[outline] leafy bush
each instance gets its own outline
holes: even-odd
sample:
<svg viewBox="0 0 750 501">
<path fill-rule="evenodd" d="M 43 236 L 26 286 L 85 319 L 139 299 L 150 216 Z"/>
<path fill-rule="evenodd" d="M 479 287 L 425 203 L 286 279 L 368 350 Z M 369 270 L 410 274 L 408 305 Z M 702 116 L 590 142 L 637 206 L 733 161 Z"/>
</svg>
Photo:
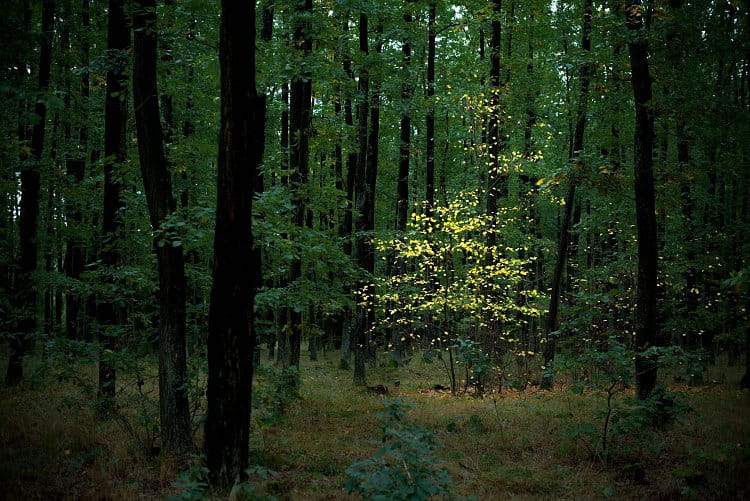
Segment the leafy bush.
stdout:
<svg viewBox="0 0 750 501">
<path fill-rule="evenodd" d="M 168 501 L 191 501 L 203 499 L 205 493 L 208 488 L 207 478 L 208 470 L 205 466 L 195 466 L 181 473 L 172 485 L 178 492 L 168 497 Z"/>
<path fill-rule="evenodd" d="M 463 365 L 465 370 L 465 379 L 464 393 L 468 390 L 469 384 L 473 384 L 476 389 L 476 394 L 479 398 L 483 396 L 486 382 L 491 370 L 492 365 L 489 357 L 481 348 L 481 343 L 468 339 L 458 339 L 456 343 L 453 347 L 455 349 L 457 362 Z"/>
<path fill-rule="evenodd" d="M 256 394 L 258 398 L 257 402 L 260 408 L 259 419 L 261 426 L 266 428 L 282 424 L 286 421 L 288 410 L 294 402 L 300 399 L 299 392 L 299 373 L 297 367 L 290 367 L 279 371 L 268 369 L 264 369 L 268 376 L 266 385 L 260 387 Z"/>
<path fill-rule="evenodd" d="M 348 493 L 356 492 L 369 500 L 424 500 L 434 497 L 453 498 L 450 493 L 453 485 L 446 470 L 437 466 L 434 452 L 437 447 L 432 433 L 416 426 L 402 422 L 404 415 L 413 405 L 398 399 L 392 402 L 386 402 L 386 410 L 377 415 L 381 425 L 383 445 L 372 457 L 352 464 L 346 471 L 347 479 L 345 486 Z"/>
</svg>

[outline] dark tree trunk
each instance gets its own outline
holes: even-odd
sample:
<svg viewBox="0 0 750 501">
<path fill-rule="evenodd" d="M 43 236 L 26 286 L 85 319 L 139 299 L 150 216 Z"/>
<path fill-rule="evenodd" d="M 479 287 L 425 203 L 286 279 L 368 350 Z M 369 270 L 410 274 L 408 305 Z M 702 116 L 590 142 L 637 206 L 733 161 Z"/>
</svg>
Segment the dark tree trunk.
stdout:
<svg viewBox="0 0 750 501">
<path fill-rule="evenodd" d="M 492 33 L 490 43 L 490 58 L 491 62 L 490 75 L 490 97 L 489 130 L 487 139 L 488 145 L 488 156 L 487 160 L 488 172 L 487 207 L 487 213 L 493 220 L 497 218 L 498 204 L 498 199 L 507 197 L 508 183 L 507 174 L 503 170 L 500 159 L 501 152 L 505 149 L 506 141 L 502 127 L 503 114 L 501 102 L 501 95 L 503 91 L 501 79 L 501 59 L 502 25 L 501 21 L 502 9 L 502 0 L 493 0 L 493 18 L 491 23 Z M 497 236 L 494 231 L 490 231 L 488 237 L 488 247 L 495 248 Z"/>
<path fill-rule="evenodd" d="M 258 279 L 252 275 L 259 268 L 250 262 L 253 245 L 252 226 L 252 203 L 256 170 L 262 159 L 264 140 L 265 102 L 257 93 L 255 86 L 255 3 L 222 1 L 220 41 L 221 91 L 221 124 L 218 165 L 216 222 L 214 246 L 213 280 L 209 316 L 207 409 L 204 438 L 204 449 L 210 482 L 228 485 L 244 477 L 248 462 L 248 449 L 253 371 L 251 360 L 255 342 L 252 335 L 253 285 Z"/>
<path fill-rule="evenodd" d="M 367 192 L 368 188 L 367 175 L 369 96 L 369 77 L 367 67 L 363 65 L 359 77 L 359 100 L 357 112 L 358 118 L 358 135 L 359 151 L 354 182 L 355 186 L 354 192 L 356 215 L 356 233 L 355 237 L 356 243 L 355 254 L 357 262 L 363 273 L 367 273 L 370 260 L 367 253 L 369 249 L 367 231 L 367 217 L 369 210 L 367 205 L 368 197 Z M 367 337 L 370 326 L 368 322 L 368 306 L 362 305 L 361 296 L 357 302 L 355 323 L 354 348 L 354 384 L 360 386 L 366 386 L 366 370 L 365 365 L 367 353 Z M 368 18 L 366 12 L 361 12 L 359 19 L 359 48 L 366 58 L 368 53 Z M 357 293 L 367 298 L 372 292 L 369 277 L 358 282 Z"/>
<path fill-rule="evenodd" d="M 273 33 L 274 5 L 272 0 L 265 0 L 261 6 L 261 40 L 267 44 L 272 41 Z M 256 368 L 260 366 L 261 360 L 261 340 L 257 334 L 257 327 L 260 322 L 266 325 L 273 325 L 274 321 L 274 312 L 269 308 L 262 310 L 262 315 L 258 322 L 254 322 L 248 327 L 256 330 L 252 335 L 256 341 L 253 357 L 253 364 Z M 253 275 L 258 279 L 254 285 L 256 293 L 260 289 L 265 285 L 272 287 L 272 283 L 264 283 L 262 266 L 263 260 L 263 242 L 257 242 L 253 249 L 253 263 L 257 268 Z M 265 189 L 265 178 L 263 169 L 259 168 L 256 170 L 255 187 L 255 196 L 257 197 L 263 193 Z M 274 334 L 268 334 L 265 340 L 271 353 L 273 353 L 276 339 Z M 266 109 L 264 115 L 268 114 Z"/>
<path fill-rule="evenodd" d="M 10 338 L 9 349 L 9 360 L 6 375 L 6 385 L 16 385 L 23 379 L 23 358 L 36 327 L 36 304 L 37 290 L 34 282 L 33 275 L 37 268 L 38 249 L 37 234 L 39 213 L 40 167 L 44 147 L 46 120 L 46 107 L 44 99 L 40 99 L 36 104 L 34 111 L 38 120 L 33 127 L 31 139 L 31 152 L 33 156 L 33 163 L 21 170 L 21 192 L 19 226 L 20 264 L 16 282 L 16 306 L 18 318 L 16 334 Z M 41 95 L 45 95 L 49 86 L 54 18 L 54 1 L 44 0 L 42 8 L 42 32 L 38 76 L 38 89 Z"/>
<path fill-rule="evenodd" d="M 82 112 L 81 125 L 78 132 L 78 142 L 79 150 L 76 157 L 66 160 L 66 174 L 71 184 L 75 186 L 80 185 L 84 178 L 88 145 L 88 101 L 90 92 L 88 71 L 84 71 L 81 76 L 80 96 L 82 103 Z M 75 231 L 75 235 L 69 235 L 66 246 L 64 269 L 67 277 L 74 280 L 78 280 L 83 269 L 85 258 L 83 243 Z M 79 324 L 79 317 L 82 305 L 80 295 L 68 291 L 65 302 L 66 336 L 70 339 L 76 339 L 80 337 L 81 331 Z M 82 0 L 80 18 L 81 26 L 85 32 L 90 26 L 89 0 Z M 83 221 L 81 209 L 69 206 L 67 212 L 68 221 L 73 223 L 73 228 L 77 228 Z M 86 36 L 81 39 L 81 65 L 86 69 L 89 64 L 90 43 Z"/>
<path fill-rule="evenodd" d="M 428 47 L 427 70 L 427 103 L 426 126 L 426 169 L 425 214 L 429 220 L 431 216 L 434 208 L 435 174 L 435 116 L 434 103 L 435 81 L 436 19 L 436 9 L 435 0 L 429 2 L 428 13 Z"/>
<path fill-rule="evenodd" d="M 635 362 L 637 395 L 640 400 L 648 397 L 656 384 L 657 372 L 656 360 L 649 356 L 644 356 L 641 352 L 655 345 L 657 338 L 657 263 L 658 259 L 653 170 L 654 118 L 652 106 L 652 90 L 648 62 L 647 35 L 643 27 L 643 18 L 644 8 L 640 1 L 630 1 L 626 9 L 626 25 L 631 34 L 628 43 L 636 117 L 635 140 L 635 194 L 638 249 L 638 264 L 636 310 L 635 324 L 637 352 Z"/>
<path fill-rule="evenodd" d="M 402 235 L 406 230 L 409 211 L 409 186 L 411 127 L 411 103 L 412 83 L 410 77 L 411 55 L 412 50 L 408 33 L 404 38 L 402 44 L 402 64 L 403 80 L 401 86 L 401 103 L 403 110 L 400 123 L 400 133 L 399 166 L 397 184 L 397 196 L 395 230 Z M 403 358 L 404 344 L 401 340 L 403 335 L 400 327 L 394 326 L 391 333 L 391 342 L 393 349 L 393 360 L 400 365 Z M 404 21 L 406 25 L 406 32 L 409 33 L 410 26 L 414 19 L 410 10 L 404 14 Z M 391 272 L 398 274 L 406 270 L 402 269 L 392 269 Z M 395 259 L 391 255 L 391 260 Z"/>
<path fill-rule="evenodd" d="M 189 451 L 192 447 L 186 375 L 186 291 L 183 249 L 179 236 L 171 235 L 166 223 L 176 207 L 162 136 L 157 88 L 157 45 L 156 0 L 137 0 L 134 4 L 134 49 L 133 90 L 138 146 L 141 168 L 151 225 L 156 234 L 153 244 L 157 259 L 160 307 L 159 328 L 159 399 L 162 446 L 167 452 L 182 453 Z"/>
<path fill-rule="evenodd" d="M 366 229 L 370 234 L 366 240 L 367 272 L 373 277 L 375 270 L 375 252 L 372 234 L 375 228 L 375 200 L 379 154 L 380 106 L 380 79 L 373 78 L 371 97 L 369 138 L 367 143 L 366 190 L 365 210 L 364 214 Z M 367 339 L 368 346 L 367 353 L 368 361 L 373 367 L 375 364 L 375 344 L 372 339 L 372 328 L 375 323 L 375 287 L 371 277 L 368 286 L 367 317 L 368 332 Z M 381 21 L 375 28 L 376 37 L 381 38 L 383 31 L 383 25 Z M 376 46 L 376 54 L 381 54 L 383 45 L 382 41 L 378 40 Z"/>
<path fill-rule="evenodd" d="M 503 93 L 504 83 L 501 79 L 500 74 L 501 65 L 500 56 L 502 41 L 502 0 L 493 0 L 492 7 L 492 36 L 490 40 L 490 103 L 487 163 L 488 172 L 487 179 L 487 214 L 494 222 L 497 218 L 498 199 L 508 197 L 508 173 L 504 171 L 500 156 L 505 149 L 507 140 L 502 126 L 504 111 L 504 107 L 501 102 L 501 94 Z M 490 231 L 488 236 L 487 243 L 490 248 L 494 248 L 497 242 L 497 236 L 494 231 Z"/>
<path fill-rule="evenodd" d="M 591 66 L 589 61 L 583 61 L 580 72 L 580 90 L 572 153 L 570 160 L 571 169 L 568 190 L 565 201 L 565 206 L 558 238 L 558 244 L 557 255 L 551 289 L 550 303 L 546 329 L 546 342 L 543 350 L 546 368 L 551 365 L 555 355 L 556 344 L 553 332 L 558 330 L 558 312 L 564 272 L 568 255 L 569 233 L 572 213 L 574 209 L 577 178 L 579 172 L 583 167 L 581 156 L 586 124 L 586 115 L 588 103 L 588 93 L 591 75 Z M 585 0 L 584 9 L 582 37 L 582 48 L 588 57 L 591 49 L 591 34 L 592 0 Z M 548 371 L 542 382 L 542 388 L 551 389 L 553 384 L 553 375 Z"/>
<path fill-rule="evenodd" d="M 282 110 L 280 118 L 280 133 L 281 167 L 282 171 L 287 171 L 289 166 L 289 84 L 285 81 L 282 87 Z M 291 308 L 287 306 L 282 306 L 279 310 L 278 314 L 281 324 L 280 334 L 278 340 L 278 349 L 276 352 L 276 363 L 284 366 L 288 366 L 289 360 L 289 325 Z M 287 274 L 280 279 L 280 287 L 288 286 L 289 282 L 289 275 Z M 289 176 L 285 175 L 282 179 L 282 183 L 288 187 L 289 185 Z M 289 237 L 285 233 L 284 238 Z"/>
<path fill-rule="evenodd" d="M 745 372 L 740 382 L 740 389 L 750 389 L 750 320 L 747 320 L 747 324 L 745 327 Z M 747 310 L 750 310 L 750 289 L 745 293 L 747 294 L 746 307 Z"/>
<path fill-rule="evenodd" d="M 534 145 L 533 134 L 533 127 L 536 122 L 536 114 L 534 110 L 535 98 L 532 82 L 534 77 L 534 46 L 533 31 L 529 34 L 528 49 L 528 58 L 526 70 L 528 83 L 525 96 L 525 113 L 524 136 L 524 157 L 531 158 Z M 533 26 L 534 20 L 533 14 L 529 19 Z"/>
<path fill-rule="evenodd" d="M 354 194 L 358 154 L 356 148 L 350 146 L 347 156 L 347 175 L 346 180 L 347 208 L 344 215 L 341 233 L 343 240 L 343 250 L 349 257 L 353 255 L 352 241 L 354 226 L 353 210 L 355 205 Z M 352 314 L 351 309 L 347 307 L 343 314 L 341 334 L 342 338 L 341 359 L 348 363 L 351 356 L 352 338 L 355 333 L 352 323 Z M 344 102 L 344 120 L 348 130 L 352 130 L 354 126 L 354 117 L 351 96 L 347 93 Z M 355 78 L 351 66 L 351 60 L 346 50 L 342 56 L 343 70 L 354 83 Z M 348 12 L 344 19 L 342 27 L 346 39 L 349 28 L 349 17 Z M 348 285 L 346 291 L 351 292 Z"/>
<path fill-rule="evenodd" d="M 124 0 L 110 0 L 108 10 L 108 50 L 117 55 L 107 74 L 107 85 L 105 103 L 104 134 L 104 190 L 102 228 L 102 243 L 101 262 L 106 268 L 108 275 L 115 271 L 120 261 L 120 230 L 122 222 L 120 212 L 124 205 L 120 195 L 121 191 L 120 177 L 116 171 L 125 162 L 127 153 L 126 137 L 128 90 L 125 72 L 126 54 L 131 45 L 130 30 L 125 12 Z M 100 329 L 99 394 L 104 400 L 110 400 L 115 396 L 116 370 L 108 354 L 117 348 L 115 325 L 123 320 L 123 315 L 112 301 L 104 300 L 97 305 L 97 318 Z"/>
<path fill-rule="evenodd" d="M 290 121 L 290 164 L 292 187 L 295 195 L 294 224 L 300 228 L 306 226 L 306 187 L 308 182 L 309 160 L 309 142 L 311 123 L 312 86 L 311 73 L 307 69 L 293 77 L 291 86 Z M 296 0 L 293 41 L 295 51 L 305 60 L 309 58 L 312 48 L 309 19 L 312 15 L 312 0 Z M 300 368 L 300 356 L 303 322 L 301 311 L 297 308 L 290 311 L 291 323 L 289 328 L 290 336 L 288 347 L 289 353 L 287 366 Z M 302 257 L 297 255 L 292 265 L 290 278 L 292 282 L 302 279 Z"/>
<path fill-rule="evenodd" d="M 271 42 L 273 35 L 274 9 L 274 0 L 266 0 L 262 3 L 261 10 L 261 39 L 265 42 Z"/>
<path fill-rule="evenodd" d="M 54 256 L 56 244 L 55 212 L 55 200 L 56 196 L 54 187 L 56 183 L 55 176 L 53 175 L 47 188 L 47 199 L 46 218 L 44 231 L 45 239 L 45 262 L 44 269 L 46 273 L 51 274 L 53 271 Z M 55 328 L 54 315 L 54 287 L 48 286 L 44 292 L 43 300 L 44 308 L 43 322 L 46 339 L 48 340 Z M 55 151 L 57 139 L 55 136 L 59 115 L 56 114 L 53 120 L 52 134 L 53 139 L 50 150 L 52 163 L 56 164 L 57 160 Z"/>
<path fill-rule="evenodd" d="M 401 102 L 403 110 L 400 125 L 399 167 L 397 185 L 396 225 L 396 230 L 402 232 L 406 230 L 409 206 L 409 184 L 410 156 L 411 124 L 410 108 L 412 83 L 409 76 L 411 61 L 411 44 L 407 35 L 402 42 L 402 70 L 404 77 L 401 88 Z M 407 11 L 404 15 L 404 20 L 408 27 L 412 22 L 412 13 Z"/>
</svg>

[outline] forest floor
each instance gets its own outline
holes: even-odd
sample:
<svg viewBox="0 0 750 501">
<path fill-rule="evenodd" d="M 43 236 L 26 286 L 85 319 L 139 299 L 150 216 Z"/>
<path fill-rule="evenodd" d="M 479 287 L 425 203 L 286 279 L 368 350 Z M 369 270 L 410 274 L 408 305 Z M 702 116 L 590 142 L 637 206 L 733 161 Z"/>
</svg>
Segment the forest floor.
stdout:
<svg viewBox="0 0 750 501">
<path fill-rule="evenodd" d="M 547 393 L 534 387 L 521 391 L 506 389 L 478 398 L 433 388 L 447 381 L 440 362 L 427 363 L 415 357 L 407 368 L 375 368 L 367 373 L 370 384 L 387 386 L 389 395 L 376 395 L 352 386 L 350 371 L 340 370 L 338 353 L 329 353 L 315 362 L 303 361 L 301 400 L 292 402 L 282 419 L 268 419 L 261 407 L 254 412 L 250 462 L 274 472 L 269 478 L 257 482 L 258 491 L 282 499 L 357 499 L 344 491 L 345 470 L 355 461 L 371 456 L 380 446 L 381 432 L 374 414 L 384 409 L 384 400 L 401 398 L 416 405 L 403 419 L 433 432 L 441 447 L 435 452 L 453 481 L 455 494 L 481 499 L 750 499 L 750 393 L 737 390 L 741 368 L 711 367 L 705 386 L 670 385 L 679 402 L 692 409 L 664 431 L 642 428 L 610 435 L 606 462 L 599 457 L 607 394 L 589 389 L 578 395 L 562 385 Z M 177 463 L 155 454 L 154 405 L 151 376 L 141 386 L 125 384 L 117 419 L 101 420 L 87 395 L 91 388 L 83 379 L 64 379 L 59 367 L 16 388 L 0 387 L 0 498 L 15 499 L 161 499 L 201 485 L 187 482 L 175 488 L 175 479 L 198 462 L 198 455 Z M 258 399 L 274 400 L 268 389 L 272 372 L 261 370 L 257 382 Z M 616 417 L 626 408 L 633 389 L 615 395 Z M 222 498 L 222 492 L 205 492 L 207 498 Z M 94 367 L 81 374 L 94 380 Z M 201 442 L 200 431 L 197 425 L 196 444 Z"/>
</svg>

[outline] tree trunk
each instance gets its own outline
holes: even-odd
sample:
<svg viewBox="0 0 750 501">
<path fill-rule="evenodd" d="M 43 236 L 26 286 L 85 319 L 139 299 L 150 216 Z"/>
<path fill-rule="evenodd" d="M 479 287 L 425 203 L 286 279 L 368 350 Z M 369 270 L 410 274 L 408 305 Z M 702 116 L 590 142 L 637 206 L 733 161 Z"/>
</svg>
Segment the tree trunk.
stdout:
<svg viewBox="0 0 750 501">
<path fill-rule="evenodd" d="M 498 205 L 498 199 L 507 197 L 507 173 L 503 172 L 503 167 L 500 161 L 500 154 L 505 148 L 505 137 L 501 125 L 504 113 L 501 108 L 501 94 L 503 90 L 501 83 L 501 59 L 502 25 L 501 21 L 502 9 L 502 0 L 493 0 L 493 16 L 491 24 L 492 32 L 490 43 L 490 58 L 491 62 L 490 75 L 490 108 L 488 142 L 489 157 L 487 161 L 488 169 L 487 213 L 494 221 L 497 217 Z M 495 248 L 497 236 L 494 231 L 490 231 L 488 237 L 488 247 Z"/>
<path fill-rule="evenodd" d="M 346 180 L 347 208 L 344 215 L 341 233 L 343 240 L 343 250 L 347 255 L 352 256 L 353 252 L 352 240 L 354 227 L 353 211 L 355 203 L 354 194 L 358 154 L 354 147 L 350 147 L 347 156 L 347 176 Z M 351 350 L 355 333 L 352 322 L 352 315 L 351 308 L 346 307 L 342 321 L 342 348 L 341 353 L 342 365 L 347 364 L 351 356 Z M 344 121 L 348 129 L 353 129 L 354 121 L 351 96 L 347 93 L 344 102 Z M 343 70 L 354 83 L 355 78 L 351 66 L 351 59 L 346 51 L 342 56 Z M 348 13 L 344 17 L 343 26 L 345 40 L 349 29 L 349 18 Z M 346 292 L 351 292 L 351 287 L 346 285 Z"/>
<path fill-rule="evenodd" d="M 289 163 L 289 82 L 284 82 L 282 86 L 282 110 L 280 118 L 280 141 L 281 159 L 280 164 L 282 171 L 288 171 Z M 279 310 L 278 316 L 281 323 L 280 335 L 278 339 L 278 348 L 276 354 L 276 363 L 284 366 L 288 366 L 289 354 L 289 322 L 291 309 L 288 305 L 284 305 Z M 280 279 L 280 287 L 288 286 L 289 282 L 289 275 L 285 274 Z M 282 178 L 282 183 L 289 188 L 289 176 L 287 175 Z M 283 237 L 288 239 L 288 234 L 284 233 Z"/>
<path fill-rule="evenodd" d="M 370 248 L 367 241 L 369 237 L 363 233 L 367 231 L 367 216 L 369 212 L 367 191 L 368 189 L 367 172 L 369 97 L 369 78 L 367 66 L 363 65 L 359 77 L 359 101 L 357 110 L 358 120 L 358 133 L 359 153 L 357 159 L 354 190 L 356 215 L 355 256 L 362 273 L 366 274 L 368 270 L 369 257 L 367 253 Z M 366 386 L 366 371 L 365 364 L 367 352 L 367 337 L 370 326 L 368 322 L 368 298 L 372 292 L 369 277 L 360 280 L 357 286 L 357 302 L 355 323 L 354 348 L 355 359 L 354 368 L 354 384 L 360 386 Z M 359 18 L 359 47 L 365 58 L 368 54 L 368 15 L 363 11 Z"/>
<path fill-rule="evenodd" d="M 90 75 L 88 71 L 84 71 L 81 76 L 81 85 L 80 89 L 82 105 L 81 125 L 78 132 L 78 144 L 79 150 L 76 158 L 68 159 L 66 163 L 66 173 L 72 185 L 80 185 L 84 179 L 88 144 L 88 103 L 90 91 L 89 82 Z M 73 280 L 78 280 L 83 269 L 85 257 L 83 244 L 77 230 L 69 234 L 66 245 L 64 269 L 67 277 Z M 65 332 L 68 339 L 80 339 L 81 330 L 79 324 L 79 317 L 82 305 L 80 297 L 77 293 L 67 292 L 65 303 Z M 72 225 L 75 230 L 83 221 L 83 217 L 80 209 L 68 205 L 67 212 L 68 223 Z M 89 0 L 82 0 L 80 20 L 84 32 L 90 28 Z M 87 37 L 83 37 L 81 43 L 81 65 L 86 69 L 89 64 L 90 43 Z"/>
<path fill-rule="evenodd" d="M 38 120 L 32 129 L 31 148 L 33 163 L 21 170 L 21 192 L 19 226 L 20 254 L 20 264 L 16 284 L 16 303 L 18 319 L 16 334 L 10 338 L 9 349 L 9 360 L 6 375 L 6 385 L 16 385 L 23 379 L 23 356 L 36 329 L 37 319 L 36 303 L 37 293 L 33 275 L 37 268 L 38 249 L 37 234 L 39 212 L 40 170 L 45 138 L 46 112 L 45 99 L 39 99 L 34 110 Z M 42 8 L 42 33 L 39 59 L 38 88 L 41 95 L 45 96 L 49 86 L 54 19 L 54 1 L 44 0 Z"/>
<path fill-rule="evenodd" d="M 435 115 L 434 104 L 435 80 L 436 23 L 436 8 L 435 1 L 431 0 L 428 9 L 428 48 L 427 71 L 427 103 L 426 126 L 426 180 L 425 191 L 425 214 L 428 219 L 428 225 L 434 209 L 435 173 Z"/>
<path fill-rule="evenodd" d="M 412 83 L 410 77 L 411 55 L 411 44 L 408 33 L 413 19 L 412 13 L 409 9 L 404 15 L 404 21 L 406 25 L 406 34 L 402 43 L 402 66 L 403 80 L 401 86 L 401 104 L 403 109 L 400 124 L 399 171 L 398 169 L 397 190 L 396 219 L 395 229 L 401 236 L 406 230 L 409 211 L 409 187 L 411 124 L 411 103 Z M 401 327 L 395 325 L 391 330 L 392 358 L 399 366 L 402 362 L 404 346 Z M 399 274 L 405 272 L 402 264 L 400 269 L 392 269 L 392 273 Z M 395 256 L 391 256 L 392 261 Z"/>
<path fill-rule="evenodd" d="M 128 90 L 125 72 L 125 54 L 130 49 L 131 39 L 125 11 L 125 0 L 109 0 L 108 15 L 108 50 L 117 55 L 113 64 L 107 71 L 107 83 L 105 103 L 104 134 L 104 191 L 102 225 L 102 244 L 101 261 L 109 277 L 116 271 L 120 261 L 120 229 L 122 224 L 120 212 L 124 205 L 120 195 L 121 191 L 120 177 L 116 172 L 118 167 L 124 164 L 127 154 L 126 138 Z M 97 318 L 100 330 L 99 394 L 104 400 L 111 400 L 115 395 L 116 369 L 111 360 L 111 353 L 117 348 L 116 335 L 116 325 L 123 320 L 123 312 L 110 301 L 106 299 L 97 304 Z M 114 279 L 106 278 L 111 283 L 115 283 Z"/>
<path fill-rule="evenodd" d="M 551 334 L 558 330 L 558 312 L 564 271 L 568 254 L 569 234 L 572 213 L 574 209 L 577 177 L 578 173 L 583 167 L 581 156 L 585 131 L 588 100 L 588 92 L 591 75 L 591 66 L 589 60 L 585 60 L 581 66 L 580 81 L 580 90 L 572 154 L 570 160 L 571 166 L 569 184 L 558 240 L 557 256 L 552 283 L 549 310 L 546 329 L 546 341 L 543 352 L 546 368 L 550 367 L 554 359 L 556 347 L 555 337 Z M 582 48 L 588 58 L 591 48 L 591 34 L 592 0 L 585 0 L 584 9 L 582 37 Z M 553 383 L 552 373 L 548 370 L 542 381 L 542 388 L 551 390 Z"/>
<path fill-rule="evenodd" d="M 635 140 L 635 177 L 634 181 L 638 248 L 638 264 L 636 310 L 635 324 L 637 352 L 635 362 L 637 395 L 639 399 L 647 399 L 656 384 L 657 371 L 656 360 L 649 356 L 644 356 L 641 352 L 655 345 L 657 338 L 657 262 L 658 258 L 653 170 L 654 120 L 652 104 L 652 90 L 648 62 L 647 35 L 643 27 L 644 8 L 640 1 L 630 1 L 626 9 L 626 25 L 631 34 L 628 43 L 636 117 Z"/>
<path fill-rule="evenodd" d="M 252 225 L 252 202 L 256 170 L 262 159 L 264 140 L 264 101 L 255 90 L 255 4 L 224 0 L 222 4 L 219 54 L 221 70 L 221 125 L 218 164 L 216 222 L 214 246 L 213 280 L 209 316 L 207 407 L 204 447 L 210 482 L 229 486 L 239 478 L 243 480 L 248 463 L 248 449 L 253 371 L 251 360 L 255 342 L 252 336 L 252 311 L 256 266 L 249 260 L 253 246 Z"/>
<path fill-rule="evenodd" d="M 306 207 L 309 164 L 309 142 L 311 123 L 312 80 L 308 68 L 292 77 L 291 88 L 290 119 L 290 164 L 292 188 L 295 195 L 294 224 L 301 229 L 306 225 Z M 312 49 L 311 28 L 309 21 L 312 15 L 312 0 L 296 0 L 293 40 L 294 49 L 303 60 L 308 60 Z M 290 336 L 288 347 L 289 353 L 287 366 L 300 368 L 300 356 L 303 322 L 300 305 L 295 309 L 290 310 L 291 324 L 289 328 Z M 290 281 L 294 282 L 302 278 L 302 258 L 299 254 L 292 264 Z"/>
<path fill-rule="evenodd" d="M 409 185 L 411 122 L 410 109 L 412 84 L 409 76 L 411 61 L 411 44 L 407 34 L 402 43 L 402 71 L 404 78 L 401 87 L 401 102 L 403 110 L 400 123 L 399 169 L 397 183 L 396 226 L 397 231 L 402 232 L 406 230 L 409 206 Z M 411 12 L 406 12 L 403 19 L 407 25 L 407 33 L 413 18 Z"/>
<path fill-rule="evenodd" d="M 366 188 L 365 213 L 364 213 L 366 229 L 370 234 L 366 240 L 367 272 L 373 277 L 375 270 L 375 252 L 372 234 L 375 228 L 375 200 L 379 154 L 380 106 L 380 87 L 381 83 L 379 79 L 373 77 L 373 82 L 371 96 L 369 136 L 367 146 Z M 372 339 L 372 328 L 375 323 L 375 287 L 371 277 L 370 280 L 367 307 L 367 323 L 368 327 L 367 342 L 367 358 L 371 366 L 375 366 L 375 344 Z M 383 29 L 382 21 L 375 27 L 375 33 L 378 38 L 382 37 Z M 376 47 L 376 54 L 382 53 L 383 44 L 382 40 L 378 40 Z"/>
<path fill-rule="evenodd" d="M 167 226 L 168 220 L 176 208 L 171 179 L 163 144 L 157 88 L 157 45 L 156 0 L 136 0 L 133 19 L 134 45 L 133 93 L 140 162 L 151 225 L 156 234 L 153 244 L 157 259 L 160 307 L 159 328 L 159 399 L 162 446 L 167 452 L 184 453 L 193 448 L 187 392 L 186 369 L 186 291 L 183 248 L 179 236 L 171 235 Z"/>
<path fill-rule="evenodd" d="M 750 389 L 750 320 L 748 320 L 745 329 L 745 365 L 746 367 L 745 372 L 740 382 L 740 389 Z M 746 309 L 750 311 L 750 289 L 749 287 L 747 293 Z"/>
</svg>

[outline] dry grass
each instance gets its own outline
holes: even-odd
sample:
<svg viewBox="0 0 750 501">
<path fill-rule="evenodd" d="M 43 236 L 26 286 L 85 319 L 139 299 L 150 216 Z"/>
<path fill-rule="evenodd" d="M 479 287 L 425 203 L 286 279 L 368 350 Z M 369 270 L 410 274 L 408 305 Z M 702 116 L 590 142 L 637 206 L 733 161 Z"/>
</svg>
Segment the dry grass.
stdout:
<svg viewBox="0 0 750 501">
<path fill-rule="evenodd" d="M 600 499 L 611 495 L 618 499 L 742 499 L 750 496 L 748 481 L 750 470 L 750 394 L 735 390 L 740 371 L 725 369 L 724 383 L 698 388 L 672 387 L 693 410 L 675 426 L 662 433 L 648 432 L 641 440 L 613 437 L 609 461 L 593 460 L 591 446 L 569 433 L 577 424 L 587 422 L 600 429 L 605 400 L 602 394 L 589 393 L 579 396 L 560 387 L 551 393 L 529 390 L 524 392 L 506 391 L 482 399 L 430 390 L 435 383 L 444 383 L 443 369 L 437 364 L 425 364 L 415 359 L 407 370 L 379 368 L 369 372 L 370 384 L 383 384 L 391 390 L 388 399 L 400 397 L 417 404 L 407 418 L 435 432 L 443 448 L 438 452 L 459 493 L 483 499 Z M 72 384 L 46 380 L 16 388 L 0 388 L 0 490 L 7 499 L 161 499 L 174 492 L 172 481 L 188 464 L 145 454 L 130 434 L 114 420 L 100 420 L 88 399 Z M 303 365 L 302 401 L 293 406 L 284 425 L 261 429 L 256 425 L 251 438 L 251 458 L 279 475 L 260 484 L 261 491 L 285 499 L 348 499 L 343 489 L 346 468 L 356 460 L 367 457 L 378 448 L 379 432 L 373 413 L 382 408 L 383 397 L 368 394 L 352 386 L 350 373 L 336 368 L 338 357 L 329 354 L 329 358 Z M 134 420 L 136 409 L 123 408 L 120 412 Z M 620 405 L 625 394 L 616 397 Z"/>
</svg>

